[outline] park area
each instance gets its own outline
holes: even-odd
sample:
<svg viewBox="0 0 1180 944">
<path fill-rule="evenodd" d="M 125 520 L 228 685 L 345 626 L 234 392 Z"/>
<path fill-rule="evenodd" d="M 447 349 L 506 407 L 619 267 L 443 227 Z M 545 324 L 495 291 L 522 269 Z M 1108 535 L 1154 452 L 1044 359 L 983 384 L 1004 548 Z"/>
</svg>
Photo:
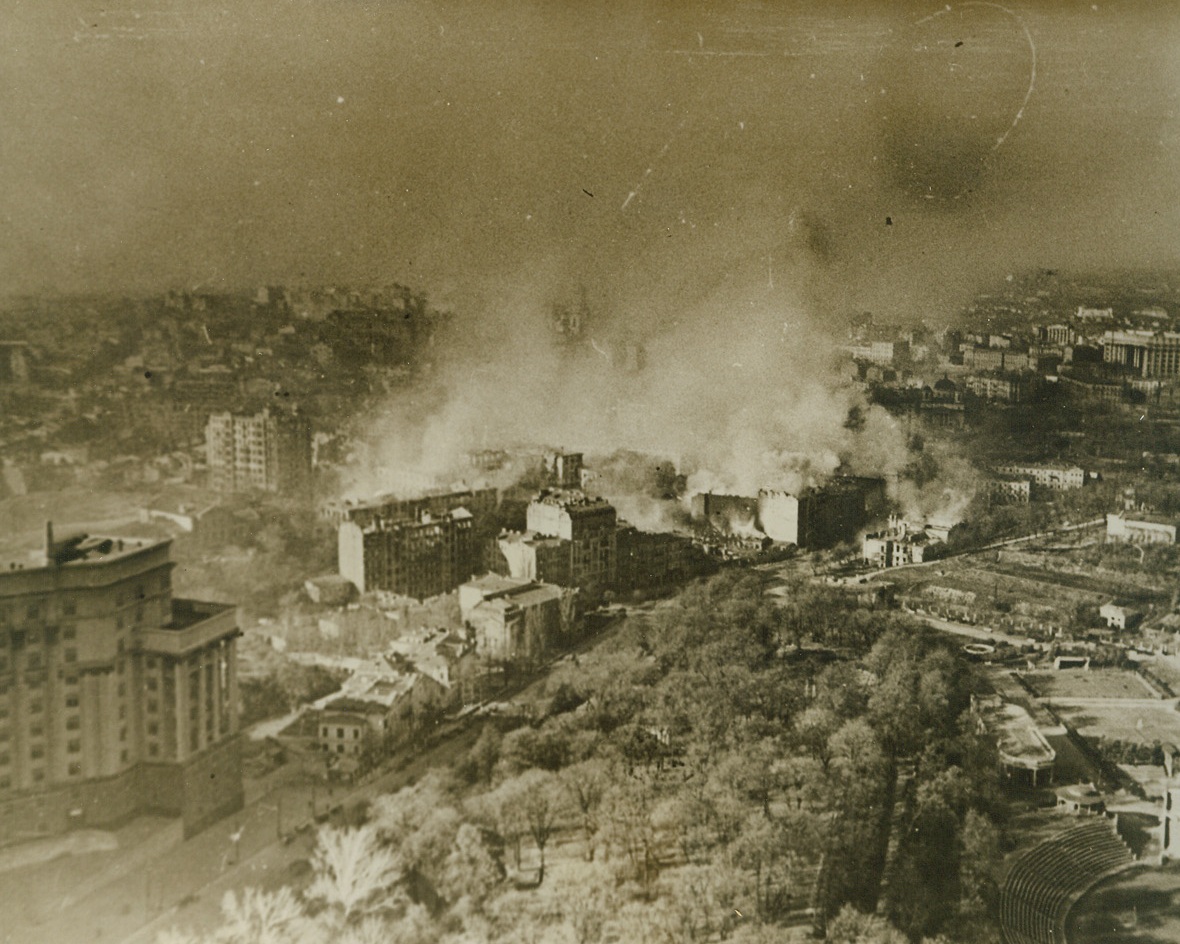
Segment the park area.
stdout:
<svg viewBox="0 0 1180 944">
<path fill-rule="evenodd" d="M 1116 740 L 1132 744 L 1180 743 L 1180 714 L 1175 710 L 1173 702 L 1162 701 L 1154 704 L 1128 701 L 1125 705 L 1113 701 L 1102 704 L 1072 704 L 1068 702 L 1054 703 L 1053 710 L 1085 738 Z"/>
<path fill-rule="evenodd" d="M 1074 669 L 1027 673 L 1021 676 L 1038 697 L 1054 700 L 1061 699 L 1146 699 L 1158 697 L 1158 693 L 1140 676 L 1134 672 L 1111 668 L 1087 669 Z"/>
</svg>

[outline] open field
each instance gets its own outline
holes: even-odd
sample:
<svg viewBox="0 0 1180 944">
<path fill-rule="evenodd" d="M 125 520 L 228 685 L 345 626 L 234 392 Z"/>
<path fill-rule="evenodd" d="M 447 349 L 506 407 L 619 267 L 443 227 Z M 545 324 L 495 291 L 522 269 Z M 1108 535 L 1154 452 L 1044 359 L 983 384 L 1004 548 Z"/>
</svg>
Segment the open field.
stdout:
<svg viewBox="0 0 1180 944">
<path fill-rule="evenodd" d="M 1156 697 L 1156 692 L 1138 675 L 1130 671 L 1108 668 L 1085 670 L 1069 670 L 1026 673 L 1021 676 L 1040 697 L 1054 699 L 1086 698 L 1139 699 Z"/>
<path fill-rule="evenodd" d="M 1086 737 L 1116 739 L 1131 743 L 1180 742 L 1180 712 L 1176 711 L 1172 702 L 1153 704 L 1136 703 L 1124 705 L 1113 702 L 1101 705 L 1060 703 L 1055 702 L 1053 709 Z"/>
<path fill-rule="evenodd" d="M 1172 864 L 1162 868 L 1138 868 L 1126 871 L 1098 885 L 1078 902 L 1070 914 L 1067 931 L 1067 939 L 1078 944 L 1160 944 L 1180 940 L 1180 866 Z"/>
</svg>

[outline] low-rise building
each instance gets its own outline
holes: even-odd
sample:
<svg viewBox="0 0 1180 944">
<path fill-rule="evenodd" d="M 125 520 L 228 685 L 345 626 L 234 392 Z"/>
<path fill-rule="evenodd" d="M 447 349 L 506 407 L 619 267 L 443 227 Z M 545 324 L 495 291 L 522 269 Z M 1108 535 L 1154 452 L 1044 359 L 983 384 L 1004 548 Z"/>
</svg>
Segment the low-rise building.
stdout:
<svg viewBox="0 0 1180 944">
<path fill-rule="evenodd" d="M 884 531 L 866 534 L 862 543 L 862 556 L 865 562 L 880 568 L 886 568 L 924 562 L 930 557 L 930 553 L 937 543 L 923 528 L 912 528 L 904 521 L 891 521 L 891 527 Z"/>
<path fill-rule="evenodd" d="M 1123 513 L 1109 513 L 1106 519 L 1106 537 L 1108 541 L 1123 542 L 1137 544 L 1176 544 L 1177 524 L 1176 519 L 1142 513 L 1129 514 Z"/>
<path fill-rule="evenodd" d="M 1129 604 L 1118 601 L 1112 601 L 1102 605 L 1099 609 L 1099 615 L 1109 628 L 1123 630 L 1133 628 L 1142 621 L 1143 613 Z"/>
<path fill-rule="evenodd" d="M 1123 383 L 1094 376 L 1074 375 L 1061 373 L 1058 380 L 1064 394 L 1072 399 L 1107 402 L 1120 402 L 1126 398 L 1126 389 Z"/>
<path fill-rule="evenodd" d="M 464 623 L 473 630 L 477 652 L 484 661 L 535 664 L 550 650 L 570 641 L 576 627 L 572 593 L 558 586 L 488 574 L 459 587 L 460 609 Z"/>
<path fill-rule="evenodd" d="M 426 721 L 446 709 L 448 692 L 438 681 L 420 672 L 399 670 L 383 657 L 377 657 L 353 673 L 338 692 L 328 695 L 314 703 L 312 710 L 318 747 L 329 754 L 356 758 L 375 739 L 384 746 L 406 741 Z"/>
<path fill-rule="evenodd" d="M 476 701 L 478 675 L 474 640 L 470 635 L 442 628 L 425 628 L 404 635 L 390 643 L 386 654 L 390 662 L 404 671 L 416 671 L 428 676 L 444 687 L 448 692 L 446 703 L 449 708 L 457 708 Z"/>
</svg>

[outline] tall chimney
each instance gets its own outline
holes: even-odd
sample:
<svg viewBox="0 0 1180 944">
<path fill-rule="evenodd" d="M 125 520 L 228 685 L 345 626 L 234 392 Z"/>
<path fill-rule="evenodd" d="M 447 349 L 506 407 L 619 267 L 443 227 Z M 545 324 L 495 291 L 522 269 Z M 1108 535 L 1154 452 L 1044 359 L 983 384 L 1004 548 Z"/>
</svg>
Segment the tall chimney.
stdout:
<svg viewBox="0 0 1180 944">
<path fill-rule="evenodd" d="M 55 562 L 54 547 L 54 539 L 52 521 L 47 519 L 45 529 L 45 556 L 47 565 L 51 565 Z"/>
</svg>

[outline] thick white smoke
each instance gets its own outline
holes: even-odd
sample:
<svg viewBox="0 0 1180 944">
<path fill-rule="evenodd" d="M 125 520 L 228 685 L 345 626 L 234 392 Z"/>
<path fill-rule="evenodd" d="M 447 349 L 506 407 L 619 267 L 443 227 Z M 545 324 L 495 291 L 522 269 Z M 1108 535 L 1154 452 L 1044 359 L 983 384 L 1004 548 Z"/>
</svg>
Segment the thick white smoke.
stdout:
<svg viewBox="0 0 1180 944">
<path fill-rule="evenodd" d="M 861 393 L 834 371 L 837 331 L 786 290 L 735 278 L 695 304 L 657 318 L 642 307 L 614 312 L 610 321 L 592 309 L 583 335 L 572 342 L 559 336 L 551 324 L 552 301 L 560 289 L 509 292 L 478 314 L 459 313 L 460 335 L 433 389 L 402 397 L 369 424 L 370 462 L 353 484 L 353 491 L 394 489 L 407 473 L 443 484 L 477 476 L 466 458 L 474 450 L 537 444 L 601 456 L 624 450 L 671 459 L 688 478 L 687 492 L 712 491 L 754 495 L 762 486 L 794 490 L 822 482 L 839 468 L 859 474 L 895 476 L 908 461 L 905 432 L 886 411 L 864 404 Z M 620 334 L 643 344 L 643 366 L 621 365 L 606 352 Z M 636 501 L 623 512 L 656 521 L 653 505 Z"/>
</svg>

